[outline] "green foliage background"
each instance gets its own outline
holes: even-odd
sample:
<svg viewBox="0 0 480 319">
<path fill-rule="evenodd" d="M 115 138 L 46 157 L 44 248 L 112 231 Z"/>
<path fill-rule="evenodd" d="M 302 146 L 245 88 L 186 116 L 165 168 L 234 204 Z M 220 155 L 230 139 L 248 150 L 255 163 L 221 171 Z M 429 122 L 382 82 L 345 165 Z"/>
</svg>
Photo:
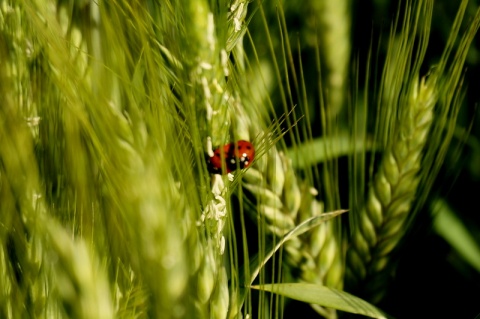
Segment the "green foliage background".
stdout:
<svg viewBox="0 0 480 319">
<path fill-rule="evenodd" d="M 478 1 L 336 1 L 220 1 L 99 1 L 0 0 L 0 318 L 236 318 L 288 318 L 302 316 L 347 317 L 354 313 L 380 318 L 386 313 L 397 318 L 426 317 L 474 318 L 480 311 L 480 211 L 476 202 L 480 185 L 480 132 L 479 117 L 480 49 Z M 207 159 L 213 148 L 242 139 L 252 141 L 256 149 L 255 162 L 247 169 L 228 175 L 210 174 Z"/>
</svg>

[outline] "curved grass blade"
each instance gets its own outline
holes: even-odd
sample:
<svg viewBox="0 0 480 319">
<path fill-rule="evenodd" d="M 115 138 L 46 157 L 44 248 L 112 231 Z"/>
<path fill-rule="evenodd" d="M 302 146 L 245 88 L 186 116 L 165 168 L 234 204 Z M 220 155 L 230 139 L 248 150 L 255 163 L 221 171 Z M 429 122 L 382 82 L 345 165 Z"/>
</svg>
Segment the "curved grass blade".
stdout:
<svg viewBox="0 0 480 319">
<path fill-rule="evenodd" d="M 386 314 L 381 311 L 369 303 L 357 297 L 342 291 L 320 285 L 307 283 L 284 283 L 280 284 L 269 284 L 252 286 L 251 288 L 259 290 L 271 292 L 277 294 L 293 299 L 305 302 L 310 304 L 314 304 L 347 312 L 367 316 L 373 318 L 387 318 Z"/>
<path fill-rule="evenodd" d="M 434 229 L 437 233 L 439 235 L 449 243 L 452 248 L 456 250 L 461 257 L 475 269 L 480 272 L 480 245 L 475 240 L 468 230 L 463 224 L 461 220 L 456 216 L 452 210 L 444 200 L 438 200 L 433 203 L 432 208 L 435 215 Z"/>
<path fill-rule="evenodd" d="M 373 150 L 377 148 L 373 140 L 368 138 L 366 140 L 362 138 L 353 138 L 349 133 L 345 132 L 331 137 L 325 137 L 313 139 L 293 148 L 288 149 L 286 156 L 291 158 L 293 167 L 298 168 L 307 168 L 325 162 L 330 159 L 348 155 L 361 151 L 366 152 Z"/>
</svg>

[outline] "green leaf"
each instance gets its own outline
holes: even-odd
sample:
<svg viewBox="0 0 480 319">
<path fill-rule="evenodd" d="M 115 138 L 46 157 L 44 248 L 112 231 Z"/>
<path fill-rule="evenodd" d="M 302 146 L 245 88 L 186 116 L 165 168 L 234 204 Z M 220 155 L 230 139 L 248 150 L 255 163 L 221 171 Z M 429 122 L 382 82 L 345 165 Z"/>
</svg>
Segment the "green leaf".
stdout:
<svg viewBox="0 0 480 319">
<path fill-rule="evenodd" d="M 351 313 L 363 315 L 373 318 L 387 318 L 386 314 L 385 314 L 374 306 L 363 300 L 348 293 L 321 285 L 305 283 L 284 283 L 280 284 L 269 284 L 252 286 L 251 288 L 274 293 L 293 299 L 305 302 L 310 304 L 314 304 Z"/>
<path fill-rule="evenodd" d="M 330 159 L 348 155 L 357 152 L 367 152 L 375 149 L 375 145 L 371 138 L 367 138 L 366 140 L 359 138 L 354 138 L 347 133 L 340 133 L 334 136 L 318 138 L 308 141 L 296 147 L 287 150 L 287 157 L 292 158 L 292 165 L 297 168 L 306 168 L 321 163 L 325 162 Z"/>
<path fill-rule="evenodd" d="M 435 231 L 449 243 L 453 249 L 457 251 L 460 256 L 473 267 L 480 272 L 480 247 L 463 223 L 455 214 L 444 200 L 437 200 L 432 206 L 433 211 L 436 215 L 434 225 Z"/>
</svg>

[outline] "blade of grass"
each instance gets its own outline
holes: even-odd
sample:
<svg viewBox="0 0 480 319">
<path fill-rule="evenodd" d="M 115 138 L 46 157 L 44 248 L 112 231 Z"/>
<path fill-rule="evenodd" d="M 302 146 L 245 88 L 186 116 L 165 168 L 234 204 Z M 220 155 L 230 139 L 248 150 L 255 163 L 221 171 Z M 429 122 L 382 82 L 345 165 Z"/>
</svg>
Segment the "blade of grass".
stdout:
<svg viewBox="0 0 480 319">
<path fill-rule="evenodd" d="M 459 255 L 475 269 L 480 272 L 480 245 L 475 240 L 467 228 L 444 200 L 438 198 L 432 205 L 432 210 L 435 215 L 434 230 L 451 245 L 452 248 L 457 251 Z"/>
<path fill-rule="evenodd" d="M 350 134 L 345 132 L 343 133 L 339 133 L 333 137 L 317 138 L 310 140 L 295 148 L 291 148 L 286 152 L 287 157 L 292 159 L 292 165 L 296 168 L 307 168 L 331 159 L 362 151 L 367 151 L 373 150 L 377 147 L 372 139 L 362 140 L 364 139 L 353 139 Z"/>
<path fill-rule="evenodd" d="M 373 318 L 387 318 L 387 316 L 380 310 L 364 300 L 342 291 L 324 286 L 314 284 L 300 283 L 284 283 L 282 284 L 274 284 L 254 285 L 251 288 L 270 292 L 288 297 L 297 300 L 343 311 L 356 314 L 364 315 Z"/>
</svg>

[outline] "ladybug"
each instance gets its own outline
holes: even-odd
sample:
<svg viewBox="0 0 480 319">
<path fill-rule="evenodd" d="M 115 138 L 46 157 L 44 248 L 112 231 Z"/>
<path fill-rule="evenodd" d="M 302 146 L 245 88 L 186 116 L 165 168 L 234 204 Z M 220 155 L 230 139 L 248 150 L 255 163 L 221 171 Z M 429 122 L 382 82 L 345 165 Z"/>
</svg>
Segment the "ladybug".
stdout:
<svg viewBox="0 0 480 319">
<path fill-rule="evenodd" d="M 240 140 L 235 143 L 230 143 L 218 148 L 214 150 L 214 155 L 208 158 L 209 167 L 211 172 L 215 174 L 221 174 L 223 166 L 225 168 L 226 173 L 230 173 L 238 168 L 242 169 L 248 167 L 252 162 L 254 158 L 255 154 L 255 150 L 253 145 L 249 142 L 244 140 Z M 223 150 L 223 157 L 224 163 L 222 160 L 222 148 Z"/>
</svg>

